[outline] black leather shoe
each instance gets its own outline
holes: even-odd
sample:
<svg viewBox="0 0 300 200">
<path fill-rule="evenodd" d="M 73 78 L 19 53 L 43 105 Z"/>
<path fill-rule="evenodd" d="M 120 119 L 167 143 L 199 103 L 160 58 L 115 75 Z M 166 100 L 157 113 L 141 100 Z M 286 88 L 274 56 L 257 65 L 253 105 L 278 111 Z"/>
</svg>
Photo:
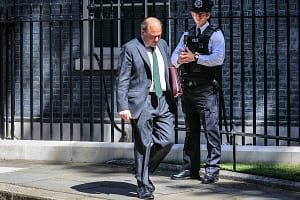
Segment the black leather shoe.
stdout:
<svg viewBox="0 0 300 200">
<path fill-rule="evenodd" d="M 137 192 L 137 197 L 141 199 L 154 199 L 154 197 L 152 193 L 153 192 L 150 192 L 148 188 L 144 186 L 140 186 L 142 187 L 138 187 Z"/>
<path fill-rule="evenodd" d="M 202 180 L 201 179 L 199 173 L 199 172 L 195 173 L 191 173 L 190 175 L 190 179 Z"/>
<path fill-rule="evenodd" d="M 219 175 L 207 174 L 205 174 L 204 178 L 202 180 L 202 184 L 212 184 L 213 183 L 218 182 L 219 178 Z"/>
<path fill-rule="evenodd" d="M 182 180 L 191 179 L 195 179 L 200 180 L 200 177 L 198 173 L 191 173 L 191 171 L 189 170 L 183 170 L 183 171 L 177 174 L 172 175 L 171 178 L 171 179 L 176 180 Z"/>
</svg>

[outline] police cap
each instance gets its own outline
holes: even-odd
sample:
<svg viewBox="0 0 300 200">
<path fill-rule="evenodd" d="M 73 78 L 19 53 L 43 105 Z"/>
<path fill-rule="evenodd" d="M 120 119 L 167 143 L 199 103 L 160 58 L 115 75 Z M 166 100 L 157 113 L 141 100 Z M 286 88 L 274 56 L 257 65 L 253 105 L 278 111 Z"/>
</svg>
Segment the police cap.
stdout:
<svg viewBox="0 0 300 200">
<path fill-rule="evenodd" d="M 193 0 L 192 10 L 190 11 L 198 13 L 207 12 L 211 12 L 211 9 L 214 4 L 213 3 L 211 0 L 195 0 L 194 2 Z"/>
</svg>

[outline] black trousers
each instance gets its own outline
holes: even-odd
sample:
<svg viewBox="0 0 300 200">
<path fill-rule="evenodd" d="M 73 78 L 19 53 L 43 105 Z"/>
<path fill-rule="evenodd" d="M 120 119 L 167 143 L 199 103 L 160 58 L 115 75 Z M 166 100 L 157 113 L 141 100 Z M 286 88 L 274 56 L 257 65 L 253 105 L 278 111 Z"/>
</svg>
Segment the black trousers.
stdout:
<svg viewBox="0 0 300 200">
<path fill-rule="evenodd" d="M 184 153 L 183 158 L 189 169 L 193 172 L 199 172 L 200 168 L 200 129 L 202 124 L 207 142 L 207 152 L 206 165 L 205 169 L 206 173 L 214 174 L 218 174 L 220 169 L 221 149 L 221 140 L 218 125 L 219 114 L 218 111 L 218 93 L 213 86 L 209 84 L 197 86 L 192 86 L 184 85 L 184 93 L 182 99 L 182 108 L 185 115 L 185 119 L 187 131 L 184 146 Z"/>
<path fill-rule="evenodd" d="M 170 150 L 174 142 L 174 115 L 170 112 L 169 107 L 166 101 L 165 96 L 159 97 L 154 96 L 149 94 L 145 103 L 142 113 L 138 119 L 132 119 L 131 124 L 133 129 L 134 139 L 134 147 L 135 163 L 136 175 L 137 183 L 139 187 L 149 185 L 149 173 L 154 172 L 160 163 L 165 157 Z"/>
</svg>

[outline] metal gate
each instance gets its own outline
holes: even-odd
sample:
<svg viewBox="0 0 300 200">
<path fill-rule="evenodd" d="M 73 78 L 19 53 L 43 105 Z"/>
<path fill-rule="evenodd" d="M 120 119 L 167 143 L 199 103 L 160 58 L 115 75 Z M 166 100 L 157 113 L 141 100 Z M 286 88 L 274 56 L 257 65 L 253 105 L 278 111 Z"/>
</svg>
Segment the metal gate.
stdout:
<svg viewBox="0 0 300 200">
<path fill-rule="evenodd" d="M 115 108 L 115 73 L 119 48 L 125 42 L 139 34 L 139 25 L 144 16 L 156 16 L 163 21 L 163 37 L 169 42 L 170 48 L 174 48 L 183 30 L 193 24 L 189 12 L 190 6 L 186 0 L 176 1 L 94 1 L 80 0 L 53 4 L 39 3 L 35 4 L 15 3 L 10 6 L 0 7 L 0 112 L 1 116 L 0 127 L 0 139 L 107 141 L 124 140 L 130 134 L 127 124 L 120 120 Z M 235 133 L 237 143 L 256 145 L 299 145 L 300 132 L 299 127 L 299 115 L 300 111 L 299 100 L 299 34 L 299 2 L 277 0 L 226 2 L 218 0 L 215 5 L 211 22 L 223 28 L 226 41 L 226 58 L 223 68 L 223 87 L 225 104 L 226 124 L 220 117 L 220 127 L 223 134 L 231 135 Z M 179 99 L 178 104 L 179 113 L 176 117 L 176 142 L 180 142 L 181 133 L 184 129 L 184 122 Z M 230 143 L 229 137 L 224 136 Z"/>
</svg>

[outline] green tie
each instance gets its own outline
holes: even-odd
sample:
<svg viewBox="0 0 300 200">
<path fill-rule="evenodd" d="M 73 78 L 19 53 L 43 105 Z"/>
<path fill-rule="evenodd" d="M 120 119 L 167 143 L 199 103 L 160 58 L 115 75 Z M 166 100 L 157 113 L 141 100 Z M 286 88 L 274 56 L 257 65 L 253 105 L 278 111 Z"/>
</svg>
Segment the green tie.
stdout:
<svg viewBox="0 0 300 200">
<path fill-rule="evenodd" d="M 159 97 L 162 96 L 162 90 L 160 81 L 159 68 L 157 57 L 155 50 L 153 48 L 153 73 L 154 85 L 156 97 L 157 96 Z"/>
</svg>

